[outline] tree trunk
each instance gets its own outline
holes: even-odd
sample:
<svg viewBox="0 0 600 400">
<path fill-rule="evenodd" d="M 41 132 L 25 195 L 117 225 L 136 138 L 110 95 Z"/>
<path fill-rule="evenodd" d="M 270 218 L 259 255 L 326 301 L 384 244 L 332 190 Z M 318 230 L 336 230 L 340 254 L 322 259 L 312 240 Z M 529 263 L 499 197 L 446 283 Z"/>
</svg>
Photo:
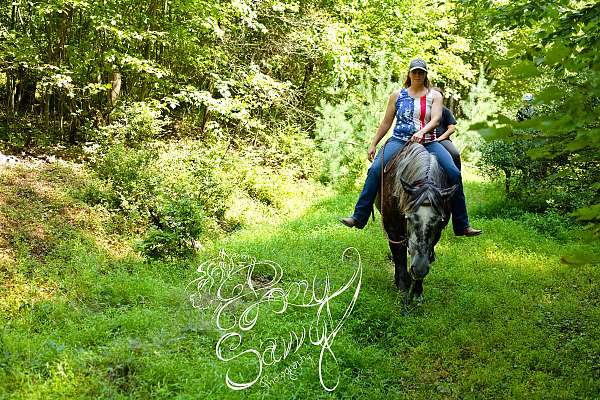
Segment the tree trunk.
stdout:
<svg viewBox="0 0 600 400">
<path fill-rule="evenodd" d="M 109 105 L 111 110 L 113 109 L 120 95 L 121 91 L 122 77 L 120 71 L 112 71 L 111 86 L 109 101 Z"/>
<path fill-rule="evenodd" d="M 60 138 L 61 142 L 64 141 L 64 96 L 61 92 L 60 96 L 59 105 L 59 126 Z"/>
<path fill-rule="evenodd" d="M 44 119 L 45 131 L 49 133 L 50 123 L 50 96 L 47 90 L 44 94 Z"/>
<path fill-rule="evenodd" d="M 305 71 L 303 79 L 301 86 L 301 90 L 305 90 L 311 75 L 314 69 L 314 65 L 311 60 L 305 67 Z"/>
<path fill-rule="evenodd" d="M 16 21 L 16 17 L 17 7 L 18 7 L 17 3 L 13 2 L 12 4 L 11 19 L 11 23 L 10 27 L 12 31 L 13 30 L 15 29 Z"/>
<path fill-rule="evenodd" d="M 77 140 L 77 133 L 79 129 L 79 117 L 72 115 L 74 115 L 73 111 L 76 107 L 73 98 L 69 98 L 67 104 L 68 109 L 69 113 L 69 143 L 72 145 L 76 144 Z"/>
<path fill-rule="evenodd" d="M 204 106 L 204 108 L 201 125 L 200 128 L 200 136 L 203 137 L 206 126 L 210 119 L 210 115 L 209 110 L 207 106 Z"/>
<path fill-rule="evenodd" d="M 18 75 L 18 82 L 15 86 L 13 81 L 14 88 L 16 95 L 17 101 L 13 100 L 17 112 L 24 113 L 30 111 L 32 107 L 35 103 L 35 95 L 37 86 L 37 82 L 29 77 L 26 70 L 19 66 Z"/>
<path fill-rule="evenodd" d="M 510 193 L 510 188 L 511 172 L 509 169 L 505 169 L 504 171 L 506 179 L 505 180 L 505 193 L 508 194 Z"/>
<path fill-rule="evenodd" d="M 7 103 L 7 115 L 9 122 L 13 119 L 15 115 L 15 100 L 17 93 L 17 88 L 15 75 L 11 71 L 7 71 L 6 74 Z"/>
</svg>

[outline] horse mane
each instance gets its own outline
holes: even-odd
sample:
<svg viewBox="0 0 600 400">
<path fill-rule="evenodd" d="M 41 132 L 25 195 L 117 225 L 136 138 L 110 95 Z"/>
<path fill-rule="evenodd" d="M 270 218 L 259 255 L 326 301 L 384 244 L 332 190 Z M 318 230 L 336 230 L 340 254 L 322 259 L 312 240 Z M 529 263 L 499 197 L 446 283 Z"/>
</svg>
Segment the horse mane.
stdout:
<svg viewBox="0 0 600 400">
<path fill-rule="evenodd" d="M 448 187 L 446 174 L 434 155 L 430 154 L 423 145 L 415 143 L 408 143 L 401 152 L 394 157 L 386 167 L 390 172 L 392 176 L 391 186 L 393 195 L 399 199 L 398 203 L 400 212 L 405 214 L 415 211 L 422 203 L 428 203 L 436 209 L 442 211 L 446 209 L 440 190 Z M 409 187 L 405 191 L 405 186 Z"/>
</svg>

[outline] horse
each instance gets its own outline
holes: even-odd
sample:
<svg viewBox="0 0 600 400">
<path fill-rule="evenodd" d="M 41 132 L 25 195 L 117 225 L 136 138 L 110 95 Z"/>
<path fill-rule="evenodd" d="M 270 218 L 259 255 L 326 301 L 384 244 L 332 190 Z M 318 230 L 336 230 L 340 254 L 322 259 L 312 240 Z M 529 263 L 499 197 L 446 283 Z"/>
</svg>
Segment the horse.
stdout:
<svg viewBox="0 0 600 400">
<path fill-rule="evenodd" d="M 395 269 L 395 286 L 405 294 L 404 299 L 405 313 L 414 296 L 422 298 L 423 280 L 428 273 L 430 264 L 435 260 L 435 246 L 448 222 L 450 214 L 450 198 L 458 186 L 450 186 L 445 173 L 434 155 L 430 154 L 423 145 L 416 143 L 409 143 L 382 168 L 381 186 L 376 202 L 377 207 L 381 213 L 384 229 L 387 235 Z M 410 265 L 407 269 L 407 249 L 410 254 Z"/>
</svg>

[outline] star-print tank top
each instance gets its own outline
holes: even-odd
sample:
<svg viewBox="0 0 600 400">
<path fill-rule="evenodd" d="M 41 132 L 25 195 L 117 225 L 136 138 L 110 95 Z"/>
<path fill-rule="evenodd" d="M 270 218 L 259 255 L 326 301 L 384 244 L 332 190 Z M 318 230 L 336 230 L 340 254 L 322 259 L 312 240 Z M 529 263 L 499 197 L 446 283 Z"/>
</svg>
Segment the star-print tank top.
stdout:
<svg viewBox="0 0 600 400">
<path fill-rule="evenodd" d="M 433 100 L 432 90 L 429 90 L 427 94 L 418 98 L 414 98 L 409 96 L 407 88 L 403 88 L 399 94 L 396 103 L 396 124 L 393 131 L 393 136 L 404 141 L 408 141 L 412 136 L 416 132 L 426 125 L 431 120 L 431 108 Z M 435 134 L 433 130 L 425 134 L 423 143 L 435 141 Z"/>
</svg>

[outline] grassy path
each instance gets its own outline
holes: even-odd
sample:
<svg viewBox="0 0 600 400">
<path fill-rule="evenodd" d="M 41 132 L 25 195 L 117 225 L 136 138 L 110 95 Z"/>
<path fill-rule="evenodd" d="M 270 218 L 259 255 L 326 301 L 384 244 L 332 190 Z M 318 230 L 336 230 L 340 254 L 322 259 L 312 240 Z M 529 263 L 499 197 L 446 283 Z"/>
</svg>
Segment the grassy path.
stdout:
<svg viewBox="0 0 600 400">
<path fill-rule="evenodd" d="M 362 231 L 345 229 L 336 220 L 352 209 L 356 194 L 330 194 L 311 201 L 310 208 L 299 207 L 295 216 L 276 225 L 258 224 L 206 247 L 193 261 L 145 263 L 132 254 L 115 250 L 109 239 L 99 241 L 94 225 L 65 230 L 59 221 L 70 196 L 30 186 L 33 199 L 21 204 L 10 179 L 4 175 L 0 211 L 5 221 L 19 220 L 19 211 L 44 221 L 39 235 L 62 234 L 39 258 L 32 255 L 26 227 L 10 236 L 16 263 L 1 262 L 0 398 L 179 398 L 183 399 L 286 398 L 404 398 L 409 399 L 456 398 L 598 398 L 600 394 L 600 269 L 596 266 L 574 266 L 560 263 L 560 256 L 575 251 L 599 253 L 599 244 L 583 244 L 576 233 L 558 229 L 544 235 L 521 217 L 509 218 L 496 187 L 469 175 L 466 189 L 473 223 L 486 232 L 478 238 L 456 238 L 446 231 L 437 249 L 437 260 L 425 282 L 425 301 L 403 318 L 400 297 L 392 285 L 393 270 L 378 221 Z M 263 352 L 269 337 L 276 338 L 278 355 L 292 332 L 298 333 L 315 319 L 316 309 L 291 307 L 281 314 L 275 313 L 282 302 L 261 303 L 255 327 L 242 333 L 240 347 L 223 346 L 223 361 L 216 358 L 215 347 L 224 334 L 216 329 L 214 317 L 191 306 L 189 283 L 200 275 L 195 270 L 203 261 L 217 257 L 221 248 L 231 255 L 246 255 L 280 264 L 283 274 L 279 287 L 304 279 L 312 283 L 317 294 L 326 290 L 325 280 L 328 275 L 333 292 L 351 279 L 356 263 L 342 261 L 342 251 L 352 246 L 360 253 L 363 272 L 360 293 L 353 310 L 331 345 L 338 364 L 325 355 L 324 383 L 340 382 L 335 392 L 327 393 L 319 383 L 318 364 L 320 347 L 306 343 L 283 361 L 263 367 L 260 381 L 245 391 L 232 391 L 224 384 L 227 370 L 234 381 L 254 380 L 259 367 L 255 353 L 241 353 L 249 349 L 258 349 L 267 361 L 270 351 Z M 329 303 L 333 326 L 339 321 L 351 299 L 353 287 Z M 229 322 L 257 302 L 245 298 L 231 308 L 223 321 Z M 273 274 L 263 265 L 258 265 L 253 283 L 262 288 Z M 195 298 L 196 305 L 211 306 L 207 298 Z"/>
</svg>

